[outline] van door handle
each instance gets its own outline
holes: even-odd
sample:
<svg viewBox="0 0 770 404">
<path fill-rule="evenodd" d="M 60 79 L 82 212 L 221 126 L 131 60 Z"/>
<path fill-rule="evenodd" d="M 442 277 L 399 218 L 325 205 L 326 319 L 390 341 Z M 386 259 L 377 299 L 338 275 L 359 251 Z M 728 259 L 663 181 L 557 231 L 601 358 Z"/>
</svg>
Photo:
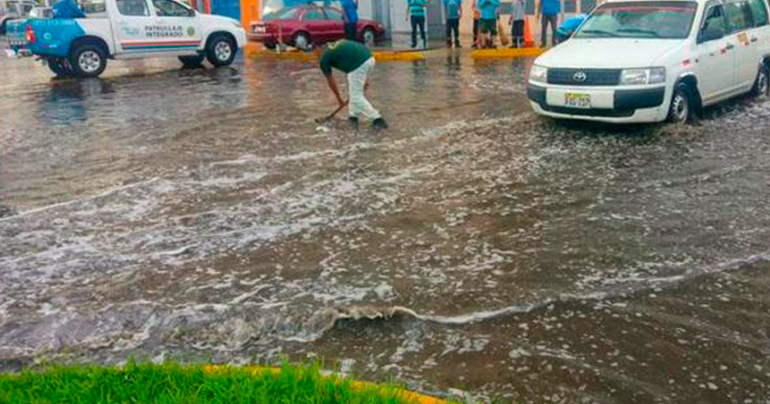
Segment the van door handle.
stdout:
<svg viewBox="0 0 770 404">
<path fill-rule="evenodd" d="M 727 44 L 726 47 L 727 50 L 731 50 L 734 49 L 735 46 L 732 44 Z"/>
<path fill-rule="evenodd" d="M 754 37 L 750 39 L 751 43 L 756 43 L 758 40 L 758 38 Z"/>
</svg>

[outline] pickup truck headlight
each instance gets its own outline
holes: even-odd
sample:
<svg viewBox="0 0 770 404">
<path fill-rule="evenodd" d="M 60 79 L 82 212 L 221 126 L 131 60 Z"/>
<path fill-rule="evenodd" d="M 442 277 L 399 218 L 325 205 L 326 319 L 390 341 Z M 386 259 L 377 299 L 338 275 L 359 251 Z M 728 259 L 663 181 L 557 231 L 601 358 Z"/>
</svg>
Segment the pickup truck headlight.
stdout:
<svg viewBox="0 0 770 404">
<path fill-rule="evenodd" d="M 658 84 L 666 82 L 666 70 L 662 67 L 654 67 L 652 68 L 626 69 L 621 72 L 620 84 L 625 85 L 635 85 Z"/>
<path fill-rule="evenodd" d="M 537 65 L 533 65 L 530 70 L 529 76 L 529 80 L 534 82 L 543 83 L 547 83 L 547 77 L 548 69 L 545 67 Z"/>
</svg>

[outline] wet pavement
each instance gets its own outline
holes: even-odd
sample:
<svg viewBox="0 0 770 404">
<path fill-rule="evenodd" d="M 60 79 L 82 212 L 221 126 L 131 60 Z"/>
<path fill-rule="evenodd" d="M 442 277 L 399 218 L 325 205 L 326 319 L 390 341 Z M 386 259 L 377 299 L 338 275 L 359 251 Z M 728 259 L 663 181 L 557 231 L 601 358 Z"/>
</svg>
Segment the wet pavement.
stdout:
<svg viewBox="0 0 770 404">
<path fill-rule="evenodd" d="M 617 128 L 551 121 L 535 117 L 526 103 L 524 76 L 532 60 L 474 62 L 466 54 L 440 52 L 421 62 L 379 63 L 373 78 L 371 99 L 390 121 L 390 131 L 348 131 L 341 120 L 323 127 L 312 122 L 335 108 L 318 68 L 306 62 L 240 60 L 230 69 L 183 70 L 169 59 L 114 63 L 101 80 L 57 81 L 30 60 L 0 60 L 0 368 L 10 371 L 35 360 L 73 358 L 117 364 L 129 357 L 159 360 L 234 362 L 325 359 L 327 364 L 375 381 L 394 377 L 417 389 L 444 394 L 456 388 L 479 398 L 532 403 L 770 403 L 770 196 L 770 104 L 743 99 L 709 110 L 699 126 L 684 128 L 662 125 Z"/>
</svg>

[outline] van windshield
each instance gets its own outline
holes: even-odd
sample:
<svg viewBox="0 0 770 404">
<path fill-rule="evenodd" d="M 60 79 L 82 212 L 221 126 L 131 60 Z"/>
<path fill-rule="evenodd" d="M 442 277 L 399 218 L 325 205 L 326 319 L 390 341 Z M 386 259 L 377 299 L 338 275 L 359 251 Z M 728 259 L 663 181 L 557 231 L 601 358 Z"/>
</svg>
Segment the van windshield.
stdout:
<svg viewBox="0 0 770 404">
<path fill-rule="evenodd" d="M 625 38 L 648 39 L 684 39 L 689 35 L 697 7 L 695 2 L 645 2 L 608 3 L 601 6 L 586 20 L 576 34 L 574 38 Z"/>
</svg>

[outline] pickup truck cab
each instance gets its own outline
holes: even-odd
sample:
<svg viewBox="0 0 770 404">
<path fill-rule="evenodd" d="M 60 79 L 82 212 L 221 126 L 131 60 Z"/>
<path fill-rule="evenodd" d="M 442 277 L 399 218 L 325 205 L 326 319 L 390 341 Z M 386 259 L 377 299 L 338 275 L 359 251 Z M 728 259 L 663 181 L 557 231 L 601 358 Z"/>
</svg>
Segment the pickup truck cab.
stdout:
<svg viewBox="0 0 770 404">
<path fill-rule="evenodd" d="M 645 0 L 641 1 L 611 0 L 597 8 L 569 40 L 557 46 L 536 59 L 529 75 L 528 97 L 535 112 L 553 118 L 588 120 L 618 123 L 670 121 L 684 123 L 691 121 L 697 109 L 749 92 L 767 98 L 769 89 L 770 41 L 769 11 L 766 0 Z"/>
<path fill-rule="evenodd" d="M 29 14 L 32 9 L 39 5 L 33 1 L 9 0 L 0 0 L 0 35 L 6 35 L 7 23 L 12 20 L 25 17 Z"/>
<path fill-rule="evenodd" d="M 239 48 L 246 45 L 246 34 L 238 21 L 225 17 L 201 14 L 178 2 L 171 0 L 107 0 L 102 3 L 90 4 L 86 10 L 86 18 L 61 18 L 16 20 L 8 22 L 8 39 L 13 50 L 20 54 L 24 51 L 42 58 L 54 73 L 60 76 L 97 77 L 105 70 L 108 59 L 121 59 L 166 56 L 176 56 L 186 66 L 199 67 L 205 58 L 215 67 L 231 65 Z"/>
</svg>

